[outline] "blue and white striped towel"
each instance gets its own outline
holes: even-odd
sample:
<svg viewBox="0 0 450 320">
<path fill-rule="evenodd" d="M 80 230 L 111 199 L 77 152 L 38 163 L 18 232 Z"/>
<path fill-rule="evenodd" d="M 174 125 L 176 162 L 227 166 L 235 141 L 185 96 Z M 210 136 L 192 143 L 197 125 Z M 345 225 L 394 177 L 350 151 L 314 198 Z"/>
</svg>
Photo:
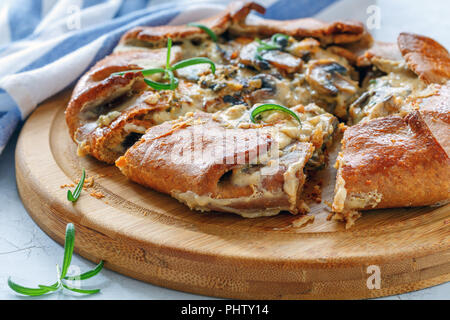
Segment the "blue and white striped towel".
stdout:
<svg viewBox="0 0 450 320">
<path fill-rule="evenodd" d="M 172 0 L 0 0 L 0 154 L 4 148 L 9 138 L 19 122 L 27 117 L 39 103 L 64 89 L 73 85 L 79 77 L 98 60 L 111 52 L 124 32 L 137 25 L 149 25 L 180 24 L 210 16 L 222 10 L 229 0 L 216 1 Z M 338 0 L 256 0 L 268 9 L 266 17 L 274 19 L 288 19 L 312 16 Z"/>
</svg>

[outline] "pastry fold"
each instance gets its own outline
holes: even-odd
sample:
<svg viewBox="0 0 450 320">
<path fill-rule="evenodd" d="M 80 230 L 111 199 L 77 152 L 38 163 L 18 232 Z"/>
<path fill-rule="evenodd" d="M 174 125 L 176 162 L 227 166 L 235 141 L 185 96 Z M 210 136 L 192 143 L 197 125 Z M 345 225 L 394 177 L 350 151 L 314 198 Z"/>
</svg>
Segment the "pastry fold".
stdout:
<svg viewBox="0 0 450 320">
<path fill-rule="evenodd" d="M 207 19 L 201 20 L 198 23 L 205 25 L 218 35 L 222 34 L 229 30 L 233 34 L 237 34 L 241 36 L 270 36 L 277 33 L 281 33 L 298 38 L 312 37 L 320 40 L 323 44 L 340 43 L 348 43 L 358 41 L 364 35 L 364 27 L 361 22 L 351 21 L 346 21 L 324 22 L 316 19 L 308 18 L 277 21 L 279 20 L 262 19 L 247 21 L 247 17 L 252 10 L 262 14 L 266 11 L 264 7 L 254 2 L 242 1 L 234 1 L 224 11 L 216 16 Z M 168 36 L 175 41 L 189 39 L 205 39 L 209 36 L 198 28 L 183 25 L 181 26 L 164 26 L 150 27 L 144 26 L 135 28 L 126 33 L 121 40 L 121 45 L 145 45 L 152 48 L 165 46 Z"/>
<path fill-rule="evenodd" d="M 303 170 L 314 149 L 311 143 L 295 142 L 284 148 L 280 156 L 276 141 L 269 131 L 262 127 L 239 128 L 231 127 L 214 119 L 211 114 L 198 112 L 173 121 L 167 122 L 149 129 L 144 136 L 121 157 L 116 161 L 116 165 L 130 180 L 164 193 L 171 195 L 191 208 L 203 211 L 213 210 L 237 213 L 245 217 L 253 217 L 273 215 L 285 210 L 295 214 L 302 211 L 302 203 L 297 198 L 302 189 L 305 178 Z"/>
<path fill-rule="evenodd" d="M 139 61 L 159 61 L 155 67 L 163 66 L 166 55 L 166 49 L 160 49 L 149 51 L 131 51 L 115 53 L 100 61 L 87 73 L 80 79 L 73 92 L 65 113 L 70 135 L 78 145 L 78 155 L 90 154 L 98 159 L 112 164 L 125 151 L 127 146 L 121 145 L 134 134 L 143 134 L 148 127 L 152 125 L 151 119 L 144 119 L 151 112 L 164 110 L 168 105 L 168 95 L 156 96 L 154 91 L 148 91 L 142 74 L 130 72 L 123 75 L 113 75 L 113 73 L 137 69 Z M 175 51 L 172 57 L 172 61 L 179 59 L 179 54 Z"/>
<path fill-rule="evenodd" d="M 438 83 L 442 84 L 446 82 L 450 79 L 450 54 L 441 44 L 430 38 L 425 36 L 402 32 L 398 37 L 398 46 L 409 68 L 417 74 L 419 78 L 427 83 Z"/>
</svg>

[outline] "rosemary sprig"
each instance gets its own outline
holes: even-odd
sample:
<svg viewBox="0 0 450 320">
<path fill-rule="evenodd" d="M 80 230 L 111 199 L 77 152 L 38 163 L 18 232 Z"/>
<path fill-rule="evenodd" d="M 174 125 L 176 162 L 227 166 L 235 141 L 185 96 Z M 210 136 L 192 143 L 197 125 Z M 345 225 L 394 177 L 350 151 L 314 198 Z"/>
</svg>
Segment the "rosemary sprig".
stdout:
<svg viewBox="0 0 450 320">
<path fill-rule="evenodd" d="M 78 199 L 82 191 L 85 180 L 85 169 L 83 169 L 82 174 L 82 176 L 80 180 L 73 193 L 72 192 L 71 190 L 68 190 L 67 195 L 67 199 L 72 202 L 76 202 Z"/>
<path fill-rule="evenodd" d="M 255 38 L 255 40 L 259 45 L 256 50 L 256 52 L 255 57 L 259 60 L 263 60 L 263 58 L 260 54 L 264 51 L 275 50 L 282 50 L 287 44 L 289 37 L 288 35 L 277 33 L 272 36 L 269 42 L 265 42 L 259 39 L 260 38 Z"/>
<path fill-rule="evenodd" d="M 209 28 L 204 25 L 198 23 L 192 22 L 193 23 L 188 23 L 187 26 L 197 27 L 201 29 L 207 33 L 209 35 L 213 42 L 217 42 L 218 40 L 218 38 L 216 34 Z"/>
<path fill-rule="evenodd" d="M 216 68 L 214 62 L 213 63 L 210 59 L 203 57 L 194 57 L 196 58 L 192 58 L 180 61 L 174 64 L 171 68 L 171 70 L 175 70 L 187 67 L 188 66 L 198 64 L 210 64 L 211 71 L 214 75 Z"/>
<path fill-rule="evenodd" d="M 164 73 L 163 79 L 168 79 L 170 83 L 165 83 L 153 81 L 145 78 L 144 81 L 147 85 L 156 90 L 175 90 L 179 84 L 179 80 L 174 76 L 173 71 L 193 65 L 200 64 L 210 64 L 211 70 L 214 75 L 216 70 L 214 62 L 208 58 L 204 57 L 200 57 L 192 58 L 180 61 L 176 63 L 172 66 L 170 66 L 170 60 L 172 44 L 172 39 L 168 37 L 168 44 L 167 51 L 166 64 L 165 68 L 158 68 L 138 70 L 131 70 L 114 73 L 111 75 L 123 75 L 131 72 L 136 73 L 141 72 L 144 77 L 155 74 L 160 73 Z"/>
<path fill-rule="evenodd" d="M 301 121 L 297 114 L 295 112 L 288 108 L 281 105 L 275 104 L 263 104 L 253 108 L 250 112 L 250 120 L 254 123 L 256 123 L 256 117 L 263 112 L 274 110 L 285 112 L 297 120 L 300 124 L 301 126 Z"/>
<path fill-rule="evenodd" d="M 102 261 L 93 269 L 80 275 L 72 276 L 68 276 L 66 275 L 72 259 L 75 237 L 75 226 L 70 222 L 66 227 L 65 243 L 64 248 L 64 257 L 61 271 L 58 264 L 57 267 L 57 282 L 51 285 L 38 285 L 38 288 L 30 288 L 22 286 L 12 281 L 10 276 L 8 279 L 8 286 L 14 291 L 20 294 L 30 296 L 40 296 L 48 293 L 52 293 L 58 291 L 62 288 L 75 292 L 83 294 L 94 294 L 100 292 L 100 289 L 93 289 L 89 290 L 70 287 L 65 281 L 68 280 L 84 280 L 92 277 L 98 274 L 103 269 L 104 262 Z"/>
</svg>

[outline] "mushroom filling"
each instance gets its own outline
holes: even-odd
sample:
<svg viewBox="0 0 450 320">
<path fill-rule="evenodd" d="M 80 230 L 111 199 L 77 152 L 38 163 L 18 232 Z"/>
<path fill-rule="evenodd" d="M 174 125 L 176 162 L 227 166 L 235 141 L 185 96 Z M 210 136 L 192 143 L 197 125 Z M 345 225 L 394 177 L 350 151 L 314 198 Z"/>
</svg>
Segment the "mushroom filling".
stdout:
<svg viewBox="0 0 450 320">
<path fill-rule="evenodd" d="M 182 54 L 176 59 L 186 59 L 194 57 L 207 57 L 215 63 L 216 71 L 214 75 L 208 64 L 200 64 L 178 69 L 174 72 L 179 81 L 178 87 L 174 90 L 162 90 L 157 92 L 148 86 L 139 94 L 134 93 L 132 87 L 118 89 L 130 92 L 118 96 L 85 112 L 83 116 L 89 122 L 96 121 L 97 127 L 105 128 L 111 126 L 124 111 L 142 102 L 139 96 L 153 93 L 158 96 L 148 103 L 161 105 L 157 110 L 150 108 L 147 114 L 141 114 L 139 119 L 132 118 L 127 120 L 128 126 L 135 125 L 139 130 L 129 128 L 121 133 L 123 139 L 110 148 L 121 154 L 128 149 L 148 127 L 172 120 L 189 112 L 199 110 L 213 113 L 237 106 L 248 111 L 256 104 L 265 103 L 273 103 L 301 111 L 302 123 L 301 127 L 269 112 L 262 118 L 281 133 L 281 143 L 290 139 L 313 142 L 316 151 L 307 166 L 311 168 L 322 168 L 326 159 L 326 148 L 331 140 L 336 127 L 337 119 L 325 111 L 332 112 L 344 120 L 347 116 L 347 107 L 357 98 L 356 94 L 359 89 L 355 70 L 346 60 L 329 49 L 322 47 L 317 40 L 310 38 L 299 40 L 283 35 L 260 40 L 248 37 L 233 37 L 228 34 L 220 37 L 217 43 L 204 39 L 191 39 L 175 42 L 172 49 Z M 118 48 L 117 51 L 138 49 L 143 50 L 151 50 L 156 47 L 138 41 Z M 131 64 L 143 67 L 148 61 L 130 61 Z M 279 121 L 286 122 L 284 127 L 277 125 Z M 241 125 L 252 125 L 242 120 Z"/>
<path fill-rule="evenodd" d="M 411 72 L 407 71 L 398 73 L 390 73 L 384 76 L 374 79 L 370 79 L 365 92 L 349 106 L 349 112 L 351 120 L 351 124 L 356 124 L 360 122 L 393 114 L 411 111 L 411 106 L 407 103 L 409 98 L 414 96 L 414 94 L 426 88 L 426 84 Z"/>
</svg>

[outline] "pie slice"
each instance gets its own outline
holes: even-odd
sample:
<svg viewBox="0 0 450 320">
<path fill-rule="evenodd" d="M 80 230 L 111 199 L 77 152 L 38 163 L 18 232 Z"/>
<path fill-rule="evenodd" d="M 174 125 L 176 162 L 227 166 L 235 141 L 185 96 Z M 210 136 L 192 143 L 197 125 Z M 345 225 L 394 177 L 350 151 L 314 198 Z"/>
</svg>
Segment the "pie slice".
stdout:
<svg viewBox="0 0 450 320">
<path fill-rule="evenodd" d="M 204 211 L 212 210 L 235 213 L 248 218 L 274 215 L 284 210 L 294 214 L 305 211 L 303 203 L 298 200 L 305 178 L 303 170 L 315 149 L 311 143 L 288 139 L 287 143 L 277 138 L 272 128 L 248 123 L 235 126 L 232 122 L 224 121 L 220 114 L 213 115 L 201 112 L 188 113 L 185 117 L 156 126 L 148 130 L 144 136 L 121 157 L 115 163 L 125 175 L 133 181 L 170 195 L 194 209 Z"/>
<path fill-rule="evenodd" d="M 345 132 L 342 142 L 342 150 L 336 162 L 338 170 L 334 201 L 332 207 L 335 214 L 333 218 L 347 221 L 348 226 L 352 225 L 355 219 L 360 216 L 359 210 L 379 208 L 408 207 L 445 204 L 450 200 L 450 148 L 449 144 L 450 130 L 450 81 L 445 85 L 433 85 L 425 95 L 417 98 L 412 104 L 417 110 L 411 112 L 404 117 L 393 115 L 364 122 L 348 128 Z"/>
</svg>

